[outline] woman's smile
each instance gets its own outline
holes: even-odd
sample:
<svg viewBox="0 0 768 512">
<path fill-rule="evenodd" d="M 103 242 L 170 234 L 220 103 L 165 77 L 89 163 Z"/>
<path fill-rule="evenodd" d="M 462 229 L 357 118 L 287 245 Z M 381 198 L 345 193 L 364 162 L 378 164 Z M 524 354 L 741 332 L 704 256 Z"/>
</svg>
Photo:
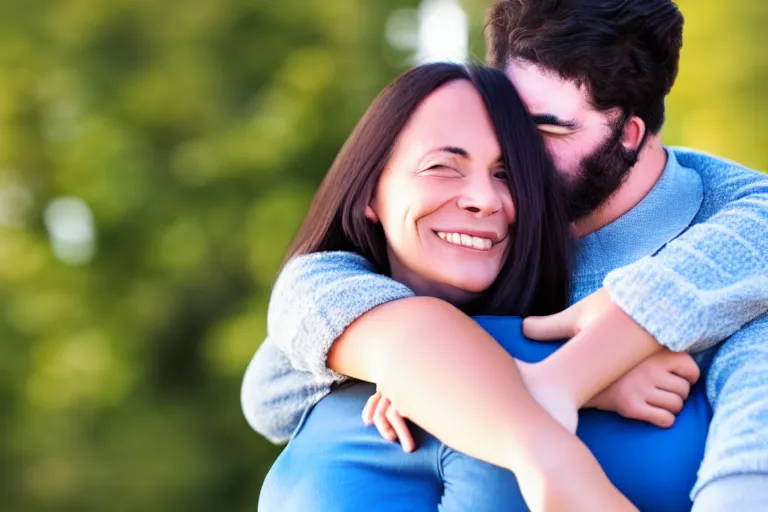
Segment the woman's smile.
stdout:
<svg viewBox="0 0 768 512">
<path fill-rule="evenodd" d="M 490 252 L 494 246 L 502 242 L 506 238 L 500 238 L 490 233 L 476 233 L 465 231 L 433 231 L 439 238 L 451 246 L 483 252 Z"/>
</svg>

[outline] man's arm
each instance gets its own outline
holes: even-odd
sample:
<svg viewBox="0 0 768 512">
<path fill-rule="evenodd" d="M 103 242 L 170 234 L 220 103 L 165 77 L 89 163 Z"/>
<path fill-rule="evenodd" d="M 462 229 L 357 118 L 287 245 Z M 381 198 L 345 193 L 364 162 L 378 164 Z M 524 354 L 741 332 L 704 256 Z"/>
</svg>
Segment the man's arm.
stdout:
<svg viewBox="0 0 768 512">
<path fill-rule="evenodd" d="M 296 429 L 305 410 L 318 402 L 329 393 L 334 379 L 330 377 L 323 377 L 307 372 L 294 369 L 286 355 L 269 336 L 263 343 L 252 359 L 246 371 L 241 388 L 241 406 L 247 421 L 254 430 L 275 444 L 286 443 Z"/>
<path fill-rule="evenodd" d="M 241 402 L 244 413 L 251 427 L 274 443 L 285 442 L 295 430 L 304 411 L 328 394 L 332 385 L 349 378 L 330 369 L 327 364 L 328 353 L 332 344 L 352 322 L 376 306 L 395 300 L 413 296 L 413 292 L 403 285 L 385 276 L 375 273 L 370 262 L 351 252 L 328 252 L 300 256 L 290 261 L 282 271 L 274 287 L 269 306 L 267 327 L 268 335 L 248 366 L 241 388 Z"/>
<path fill-rule="evenodd" d="M 705 222 L 695 225 L 664 247 L 660 252 L 609 274 L 604 283 L 615 303 L 662 344 L 672 350 L 698 352 L 714 346 L 768 310 L 768 176 L 734 164 L 727 164 L 707 158 L 692 150 L 676 149 L 675 154 L 681 164 L 699 171 L 704 188 L 704 200 L 700 210 L 710 216 Z"/>
<path fill-rule="evenodd" d="M 702 179 L 704 198 L 700 211 L 708 216 L 705 222 L 695 225 L 668 244 L 656 254 L 614 271 L 606 277 L 603 289 L 556 315 L 525 319 L 524 332 L 528 337 L 539 340 L 572 338 L 565 347 L 531 369 L 529 380 L 544 385 L 567 385 L 582 391 L 578 403 L 596 391 L 595 374 L 609 360 L 638 363 L 663 347 L 676 351 L 702 351 L 719 343 L 768 310 L 768 177 L 753 170 L 716 160 L 691 150 L 679 149 L 674 152 L 681 165 L 697 170 Z M 614 326 L 613 336 L 600 337 L 593 324 L 611 321 Z M 626 344 L 627 337 L 639 337 L 643 331 L 650 333 L 655 341 L 636 344 Z"/>
<path fill-rule="evenodd" d="M 768 315 L 763 315 L 748 324 L 728 339 L 717 352 L 709 368 L 706 382 L 708 399 L 714 410 L 714 415 L 710 426 L 705 457 L 699 470 L 697 482 L 690 495 L 694 498 L 694 510 L 738 510 L 733 508 L 716 508 L 717 504 L 726 497 L 727 493 L 742 487 L 751 487 L 762 490 L 758 495 L 765 496 L 768 489 L 768 430 L 766 426 L 768 418 Z M 739 501 L 733 495 L 726 501 L 733 504 Z M 741 508 L 746 511 L 757 509 Z"/>
<path fill-rule="evenodd" d="M 415 295 L 412 290 L 400 283 L 375 272 L 371 263 L 359 255 L 348 252 L 324 252 L 296 257 L 285 266 L 273 288 L 268 311 L 267 324 L 268 335 L 286 356 L 294 369 L 307 372 L 318 378 L 342 381 L 345 377 L 329 368 L 327 364 L 328 353 L 332 345 L 350 324 L 370 310 L 382 304 Z"/>
</svg>

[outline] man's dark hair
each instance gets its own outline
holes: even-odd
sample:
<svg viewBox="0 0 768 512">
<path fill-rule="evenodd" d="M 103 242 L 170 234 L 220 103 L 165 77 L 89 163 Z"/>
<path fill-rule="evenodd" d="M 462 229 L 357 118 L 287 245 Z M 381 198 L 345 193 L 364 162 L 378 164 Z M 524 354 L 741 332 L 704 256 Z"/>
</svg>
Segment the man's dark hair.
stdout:
<svg viewBox="0 0 768 512">
<path fill-rule="evenodd" d="M 404 73 L 382 91 L 360 121 L 342 148 L 315 196 L 308 213 L 287 255 L 287 259 L 299 255 L 325 251 L 353 251 L 367 258 L 381 274 L 389 274 L 386 240 L 381 225 L 365 218 L 365 206 L 369 204 L 398 137 L 419 105 L 433 92 L 443 85 L 456 80 L 466 80 L 474 86 L 484 101 L 501 147 L 509 187 L 518 216 L 509 233 L 509 248 L 499 275 L 491 287 L 478 300 L 464 309 L 473 314 L 526 316 L 556 313 L 565 307 L 568 295 L 570 231 L 563 195 L 558 176 L 542 139 L 515 89 L 501 70 L 491 68 L 443 63 L 434 63 L 417 67 Z"/>
<path fill-rule="evenodd" d="M 658 133 L 664 121 L 664 98 L 669 93 L 677 75 L 682 38 L 683 16 L 672 0 L 501 0 L 490 7 L 486 28 L 489 64 L 503 69 L 512 59 L 533 63 L 562 77 L 586 85 L 591 94 L 593 106 L 602 112 L 619 107 L 625 116 L 635 115 L 644 120 L 648 133 Z"/>
</svg>

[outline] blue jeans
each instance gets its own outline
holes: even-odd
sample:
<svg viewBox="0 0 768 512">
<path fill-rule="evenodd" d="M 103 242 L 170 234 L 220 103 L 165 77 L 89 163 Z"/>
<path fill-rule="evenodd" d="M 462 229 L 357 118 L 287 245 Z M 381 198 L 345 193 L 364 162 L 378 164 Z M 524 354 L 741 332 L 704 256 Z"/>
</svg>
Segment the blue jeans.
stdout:
<svg viewBox="0 0 768 512">
<path fill-rule="evenodd" d="M 338 388 L 307 412 L 293 437 L 268 474 L 261 490 L 259 510 L 263 512 L 349 512 L 358 511 L 461 512 L 528 511 L 511 472 L 474 459 L 444 445 L 422 429 L 410 425 L 419 449 L 410 454 L 403 452 L 399 445 L 384 440 L 374 427 L 366 427 L 361 420 L 362 408 L 376 387 L 365 383 L 353 383 Z M 580 412 L 578 435 L 592 451 L 613 483 L 642 511 L 675 512 L 691 510 L 690 493 L 702 458 L 711 412 L 702 386 L 696 385 L 672 428 L 664 429 L 602 411 L 586 410 Z M 561 345 L 531 342 L 521 335 L 519 319 L 483 317 L 476 320 L 513 356 L 529 362 L 542 360 Z"/>
</svg>

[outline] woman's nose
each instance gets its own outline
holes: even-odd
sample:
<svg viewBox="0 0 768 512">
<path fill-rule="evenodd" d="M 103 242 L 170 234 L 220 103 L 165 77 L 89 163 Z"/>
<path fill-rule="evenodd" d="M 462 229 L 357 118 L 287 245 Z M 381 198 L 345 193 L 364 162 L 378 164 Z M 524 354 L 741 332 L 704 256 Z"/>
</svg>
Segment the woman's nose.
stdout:
<svg viewBox="0 0 768 512">
<path fill-rule="evenodd" d="M 471 213 L 483 216 L 487 216 L 497 212 L 502 208 L 502 199 L 499 192 L 492 181 L 490 177 L 488 179 L 482 178 L 475 179 L 468 185 L 459 199 L 458 204 L 459 207 L 466 210 Z"/>
</svg>

